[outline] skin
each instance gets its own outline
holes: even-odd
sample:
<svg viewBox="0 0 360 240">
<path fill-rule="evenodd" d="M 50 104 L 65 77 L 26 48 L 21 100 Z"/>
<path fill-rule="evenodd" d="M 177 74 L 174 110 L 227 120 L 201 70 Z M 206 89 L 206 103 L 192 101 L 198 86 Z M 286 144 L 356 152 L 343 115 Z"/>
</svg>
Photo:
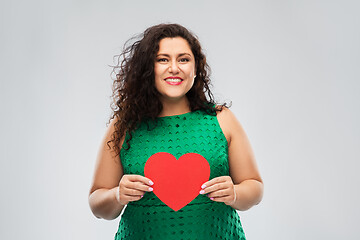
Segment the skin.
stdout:
<svg viewBox="0 0 360 240">
<path fill-rule="evenodd" d="M 263 183 L 259 173 L 251 146 L 247 136 L 242 126 L 231 111 L 225 107 L 217 116 L 221 128 L 228 142 L 229 164 L 230 176 L 223 176 L 212 179 L 204 183 L 202 187 L 203 191 L 199 194 L 206 194 L 211 200 L 224 203 L 231 206 L 235 209 L 243 211 L 248 209 L 257 204 L 261 201 L 263 194 Z"/>
<path fill-rule="evenodd" d="M 206 194 L 212 201 L 223 202 L 238 210 L 246 210 L 260 202 L 263 194 L 263 185 L 249 141 L 243 128 L 230 109 L 225 108 L 216 115 L 221 128 L 228 143 L 229 162 L 230 176 L 223 176 L 212 179 L 204 183 L 200 194 Z M 119 156 L 114 156 L 113 152 L 107 148 L 106 142 L 111 139 L 111 135 L 114 130 L 115 118 L 110 124 L 101 143 L 97 158 L 93 180 L 89 194 L 89 206 L 96 217 L 110 220 L 118 217 L 125 205 L 132 201 L 139 201 L 146 192 L 152 192 L 151 179 L 136 174 L 124 175 L 123 170 Z M 154 64 L 155 78 L 155 86 L 161 94 L 161 101 L 163 105 L 163 109 L 159 116 L 170 116 L 190 112 L 189 102 L 185 95 L 193 86 L 195 75 L 195 59 L 187 41 L 180 37 L 162 39 L 159 43 L 159 52 Z M 184 81 L 179 85 L 170 85 L 164 81 L 169 76 L 178 76 Z M 120 144 L 121 147 L 125 138 L 122 138 Z"/>
<path fill-rule="evenodd" d="M 159 41 L 159 51 L 156 58 L 154 70 L 155 74 L 155 86 L 161 94 L 161 101 L 163 105 L 163 110 L 160 116 L 167 116 L 185 113 L 190 111 L 188 101 L 185 95 L 191 88 L 194 84 L 195 72 L 195 59 L 193 54 L 187 41 L 180 37 L 166 38 Z M 169 77 L 180 77 L 182 81 L 181 85 L 170 85 L 164 80 Z"/>
</svg>

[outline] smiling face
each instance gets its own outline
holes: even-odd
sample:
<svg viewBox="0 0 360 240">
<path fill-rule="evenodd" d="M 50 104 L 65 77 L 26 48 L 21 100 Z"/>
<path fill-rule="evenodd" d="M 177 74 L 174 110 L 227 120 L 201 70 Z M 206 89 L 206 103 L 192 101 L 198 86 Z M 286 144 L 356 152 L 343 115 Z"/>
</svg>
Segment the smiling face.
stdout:
<svg viewBox="0 0 360 240">
<path fill-rule="evenodd" d="M 164 101 L 174 102 L 186 99 L 186 93 L 190 90 L 193 85 L 195 76 L 195 59 L 193 54 L 187 41 L 179 36 L 174 38 L 165 38 L 159 41 L 159 50 L 155 60 L 155 65 L 154 69 L 155 77 L 155 87 L 161 95 L 161 100 L 164 104 Z"/>
</svg>

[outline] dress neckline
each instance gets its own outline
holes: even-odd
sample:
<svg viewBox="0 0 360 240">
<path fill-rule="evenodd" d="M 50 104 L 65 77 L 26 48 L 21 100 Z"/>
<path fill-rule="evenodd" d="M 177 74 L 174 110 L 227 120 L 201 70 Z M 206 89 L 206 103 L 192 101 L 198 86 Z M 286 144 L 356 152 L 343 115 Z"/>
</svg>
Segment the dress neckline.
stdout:
<svg viewBox="0 0 360 240">
<path fill-rule="evenodd" d="M 186 113 L 173 115 L 168 116 L 156 117 L 159 119 L 163 119 L 177 117 L 185 116 L 190 114 L 196 111 L 191 111 Z"/>
</svg>

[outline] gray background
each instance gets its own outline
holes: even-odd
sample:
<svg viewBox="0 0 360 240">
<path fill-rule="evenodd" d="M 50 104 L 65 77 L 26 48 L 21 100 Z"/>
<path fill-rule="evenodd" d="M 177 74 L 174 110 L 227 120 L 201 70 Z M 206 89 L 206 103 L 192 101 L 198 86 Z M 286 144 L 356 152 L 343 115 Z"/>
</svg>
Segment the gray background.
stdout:
<svg viewBox="0 0 360 240">
<path fill-rule="evenodd" d="M 219 1 L 41 1 L 2 1 L 0 5 L 0 59 L 1 81 L 0 89 L 1 121 L 0 210 L 1 214 L 0 239 L 113 239 L 120 218 L 112 221 L 96 219 L 92 214 L 88 205 L 88 194 L 97 153 L 110 114 L 111 72 L 112 57 L 120 52 L 123 44 L 128 38 L 154 24 L 165 22 L 180 23 L 197 34 L 205 50 L 213 73 L 214 92 L 219 102 L 233 100 L 232 110 L 244 127 L 252 144 L 265 185 L 264 198 L 260 205 L 239 213 L 248 239 L 295 239 L 359 239 L 359 159 L 360 103 L 359 98 L 360 26 L 358 1 L 323 1 L 317 0 L 295 1 Z"/>
</svg>

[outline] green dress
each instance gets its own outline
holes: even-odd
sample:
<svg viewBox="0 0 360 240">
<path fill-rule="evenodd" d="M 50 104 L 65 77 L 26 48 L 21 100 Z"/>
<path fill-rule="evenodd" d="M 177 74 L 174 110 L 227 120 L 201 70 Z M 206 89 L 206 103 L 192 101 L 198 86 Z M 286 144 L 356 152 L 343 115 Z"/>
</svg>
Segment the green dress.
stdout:
<svg viewBox="0 0 360 240">
<path fill-rule="evenodd" d="M 246 240 L 245 235 L 238 215 L 235 209 L 222 202 L 216 202 L 211 200 L 205 195 L 200 194 L 186 206 L 177 211 L 173 210 L 165 204 L 152 192 L 146 192 L 143 198 L 137 201 L 129 202 L 123 211 L 117 232 L 115 236 L 115 240 L 125 239 L 132 240 L 154 239 L 158 240 L 187 239 L 207 240 L 211 239 Z M 227 141 L 220 127 L 216 116 L 208 115 L 204 111 L 198 110 L 191 112 L 173 116 L 159 117 L 157 123 L 149 120 L 141 123 L 137 129 L 133 132 L 129 150 L 125 150 L 126 146 L 125 140 L 120 156 L 123 167 L 124 174 L 136 174 L 144 176 L 144 167 L 148 158 L 158 152 L 169 152 L 178 159 L 186 153 L 194 153 L 201 154 L 210 164 L 210 179 L 221 176 L 229 176 L 228 153 Z"/>
</svg>

